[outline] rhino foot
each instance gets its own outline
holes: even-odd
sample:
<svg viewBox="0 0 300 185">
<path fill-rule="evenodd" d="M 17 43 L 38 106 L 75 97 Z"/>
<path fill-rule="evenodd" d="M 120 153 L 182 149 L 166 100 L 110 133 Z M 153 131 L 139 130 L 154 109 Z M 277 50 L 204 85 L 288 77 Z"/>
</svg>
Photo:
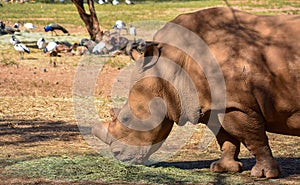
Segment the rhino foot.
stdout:
<svg viewBox="0 0 300 185">
<path fill-rule="evenodd" d="M 242 170 L 242 163 L 234 160 L 223 159 L 219 159 L 221 160 L 216 161 L 211 164 L 210 169 L 213 172 L 219 172 L 217 173 L 226 172 L 241 172 Z"/>
<path fill-rule="evenodd" d="M 258 177 L 275 178 L 279 176 L 280 174 L 280 167 L 277 161 L 273 159 L 272 161 L 267 163 L 265 162 L 257 162 L 256 165 L 252 168 L 251 173 L 252 176 Z"/>
</svg>

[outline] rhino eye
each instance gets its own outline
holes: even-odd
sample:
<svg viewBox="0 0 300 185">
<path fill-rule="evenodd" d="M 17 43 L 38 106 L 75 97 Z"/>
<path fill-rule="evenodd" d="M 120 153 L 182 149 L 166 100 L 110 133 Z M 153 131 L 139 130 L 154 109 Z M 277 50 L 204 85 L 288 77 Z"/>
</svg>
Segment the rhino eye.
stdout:
<svg viewBox="0 0 300 185">
<path fill-rule="evenodd" d="M 129 116 L 123 116 L 121 120 L 122 123 L 124 124 L 128 123 L 130 119 Z"/>
</svg>

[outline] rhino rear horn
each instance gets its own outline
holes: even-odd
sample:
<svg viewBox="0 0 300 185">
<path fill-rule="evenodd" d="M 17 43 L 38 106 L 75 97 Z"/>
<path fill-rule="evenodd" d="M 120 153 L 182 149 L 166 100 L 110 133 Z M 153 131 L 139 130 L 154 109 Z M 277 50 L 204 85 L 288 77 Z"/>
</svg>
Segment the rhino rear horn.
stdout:
<svg viewBox="0 0 300 185">
<path fill-rule="evenodd" d="M 109 112 L 113 119 L 111 120 L 115 121 L 116 120 L 119 113 L 121 109 L 117 108 L 111 108 Z"/>
</svg>

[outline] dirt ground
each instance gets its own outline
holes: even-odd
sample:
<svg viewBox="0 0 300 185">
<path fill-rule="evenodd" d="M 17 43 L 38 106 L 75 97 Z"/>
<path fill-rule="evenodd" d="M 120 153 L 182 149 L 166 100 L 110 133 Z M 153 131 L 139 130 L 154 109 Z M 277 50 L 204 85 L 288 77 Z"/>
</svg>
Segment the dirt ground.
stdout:
<svg viewBox="0 0 300 185">
<path fill-rule="evenodd" d="M 74 74 L 75 74 L 79 57 L 42 58 L 44 61 L 33 59 L 29 59 L 21 61 L 16 65 L 6 65 L 0 64 L 0 146 L 1 150 L 0 157 L 0 168 L 4 167 L 8 164 L 10 160 L 32 159 L 45 156 L 66 155 L 74 155 L 90 153 L 96 153 L 86 143 L 83 139 L 80 133 L 73 113 L 72 96 L 72 89 Z M 108 65 L 103 68 L 100 84 L 96 90 L 101 98 L 109 98 L 112 81 L 120 69 L 112 68 Z M 0 184 L 86 184 L 84 183 L 50 181 L 43 179 L 33 179 L 0 177 Z M 54 59 L 57 64 L 55 68 L 52 63 Z"/>
<path fill-rule="evenodd" d="M 32 59 L 23 60 L 16 65 L 5 65 L 1 64 L 0 69 L 0 147 L 1 151 L 0 158 L 0 168 L 4 167 L 9 164 L 11 160 L 33 159 L 38 157 L 67 155 L 67 156 L 96 153 L 84 140 L 78 129 L 73 110 L 72 99 L 72 90 L 74 77 L 80 57 L 63 57 L 61 58 L 43 58 L 44 61 Z M 284 136 L 269 134 L 270 141 L 275 157 L 277 157 L 283 168 L 283 175 L 279 182 L 285 184 L 295 184 L 300 183 L 300 158 L 299 137 Z M 195 133 L 192 139 L 171 161 L 176 162 L 171 165 L 182 168 L 193 169 L 200 163 L 182 162 L 183 161 L 211 160 L 219 157 L 219 151 L 217 144 L 213 143 L 209 149 L 203 152 L 196 148 L 202 135 Z M 95 91 L 95 96 L 100 98 L 109 100 L 111 96 L 111 85 L 121 70 L 117 67 L 111 67 L 108 63 L 101 71 L 101 76 L 98 80 Z M 13 178 L 0 176 L 0 184 L 102 184 L 99 182 L 76 182 L 54 181 L 43 179 Z M 253 158 L 245 148 L 242 148 L 241 157 L 244 158 L 245 168 L 249 171 L 254 163 Z M 99 114 L 104 117 L 109 117 L 108 108 L 99 107 Z M 58 64 L 55 68 L 53 65 L 53 60 Z M 125 57 L 125 61 L 130 60 Z"/>
<path fill-rule="evenodd" d="M 76 56 L 69 57 L 65 56 L 51 58 L 43 56 L 37 49 L 32 56 L 25 56 L 25 60 L 19 60 L 13 59 L 11 64 L 0 63 L 0 169 L 1 169 L 17 160 L 26 160 L 49 156 L 73 156 L 85 154 L 97 154 L 86 142 L 83 138 L 78 128 L 74 113 L 73 100 L 72 94 L 73 90 L 74 77 L 76 73 L 78 64 L 81 58 Z M 273 183 L 269 184 L 300 184 L 300 152 L 299 137 L 283 136 L 269 133 L 270 143 L 274 155 L 281 164 L 283 171 L 281 178 Z M 191 139 L 183 149 L 165 164 L 167 166 L 173 166 L 185 169 L 193 169 L 198 167 L 208 168 L 211 161 L 219 157 L 220 153 L 216 142 L 212 143 L 209 148 L 203 151 L 199 151 L 198 145 L 203 133 L 202 131 L 203 127 L 199 125 L 199 131 L 196 131 Z M 111 108 L 111 96 L 112 84 L 121 71 L 119 67 L 107 63 L 100 72 L 94 92 L 96 99 L 101 100 L 97 108 L 99 115 L 106 119 L 110 119 L 108 108 Z M 23 178 L 23 177 L 14 178 L 0 175 L 0 184 L 103 184 L 97 181 L 89 182 L 76 182 L 47 180 L 42 178 L 36 179 Z M 240 155 L 245 166 L 246 173 L 250 174 L 250 170 L 254 163 L 253 157 L 243 146 Z M 131 60 L 126 56 L 120 56 L 118 60 L 128 63 Z M 7 56 L 0 55 L 0 59 L 2 57 L 11 58 Z M 18 56 L 12 56 L 12 58 L 18 58 Z M 260 184 L 259 180 L 256 184 Z"/>
</svg>

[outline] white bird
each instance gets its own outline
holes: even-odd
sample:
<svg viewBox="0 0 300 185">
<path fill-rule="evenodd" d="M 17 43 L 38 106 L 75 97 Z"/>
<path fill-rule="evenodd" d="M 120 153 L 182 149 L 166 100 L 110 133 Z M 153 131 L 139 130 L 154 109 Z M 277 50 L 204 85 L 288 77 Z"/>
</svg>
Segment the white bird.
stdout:
<svg viewBox="0 0 300 185">
<path fill-rule="evenodd" d="M 19 23 L 21 22 L 18 22 L 14 24 L 13 28 L 17 30 L 19 30 L 21 24 Z"/>
<path fill-rule="evenodd" d="M 22 60 L 24 57 L 24 52 L 29 53 L 30 53 L 30 49 L 26 47 L 27 46 L 23 44 L 14 36 L 16 35 L 12 35 L 11 39 L 10 37 L 10 42 L 14 47 L 14 49 L 18 51 L 20 54 Z"/>
<path fill-rule="evenodd" d="M 107 4 L 108 2 L 108 0 L 99 0 L 98 3 L 99 4 L 104 5 L 102 4 Z"/>
<path fill-rule="evenodd" d="M 126 24 L 121 20 L 117 20 L 114 26 L 115 29 L 122 29 L 126 27 Z"/>
<path fill-rule="evenodd" d="M 119 3 L 119 1 L 117 0 L 113 0 L 112 3 L 112 5 L 118 5 Z"/>
<path fill-rule="evenodd" d="M 114 30 L 118 30 L 119 32 L 120 33 L 122 29 L 126 30 L 127 34 L 128 33 L 128 29 L 126 28 L 126 24 L 121 20 L 117 20 L 114 26 L 113 27 Z"/>
<path fill-rule="evenodd" d="M 19 31 L 19 29 L 21 26 L 22 25 L 25 29 L 26 30 L 28 31 L 32 29 L 35 29 L 36 27 L 34 24 L 30 23 L 26 23 L 18 21 L 18 22 L 15 23 L 13 27 L 15 27 L 13 28 Z"/>
<path fill-rule="evenodd" d="M 108 2 L 108 0 L 98 0 L 98 4 L 102 4 L 101 5 L 109 3 Z M 119 4 L 119 0 L 112 0 L 111 3 L 113 5 L 118 5 Z M 125 3 L 128 5 L 133 5 L 134 3 L 130 0 L 125 0 Z"/>
<path fill-rule="evenodd" d="M 15 51 L 16 49 L 20 54 L 22 60 L 24 57 L 24 52 L 29 53 L 30 53 L 30 49 L 25 46 L 25 45 L 21 43 L 18 43 L 14 44 Z"/>
<path fill-rule="evenodd" d="M 36 26 L 31 23 L 24 23 L 23 26 L 28 30 L 36 28 Z"/>
<path fill-rule="evenodd" d="M 16 35 L 12 35 L 12 37 L 10 39 L 10 43 L 13 45 L 20 43 L 22 43 L 14 36 Z"/>
<path fill-rule="evenodd" d="M 50 54 L 54 51 L 56 50 L 58 44 L 56 42 L 52 41 L 50 42 L 49 42 L 47 46 L 44 48 L 43 52 L 45 53 L 49 52 Z"/>
<path fill-rule="evenodd" d="M 46 42 L 44 38 L 42 38 L 44 37 L 40 38 L 37 42 L 38 49 L 42 49 L 46 47 Z"/>
<path fill-rule="evenodd" d="M 133 5 L 134 3 L 133 2 L 129 0 L 125 0 L 125 3 L 128 5 Z"/>
<path fill-rule="evenodd" d="M 136 28 L 134 26 L 130 25 L 129 32 L 131 36 L 136 36 Z"/>
</svg>

